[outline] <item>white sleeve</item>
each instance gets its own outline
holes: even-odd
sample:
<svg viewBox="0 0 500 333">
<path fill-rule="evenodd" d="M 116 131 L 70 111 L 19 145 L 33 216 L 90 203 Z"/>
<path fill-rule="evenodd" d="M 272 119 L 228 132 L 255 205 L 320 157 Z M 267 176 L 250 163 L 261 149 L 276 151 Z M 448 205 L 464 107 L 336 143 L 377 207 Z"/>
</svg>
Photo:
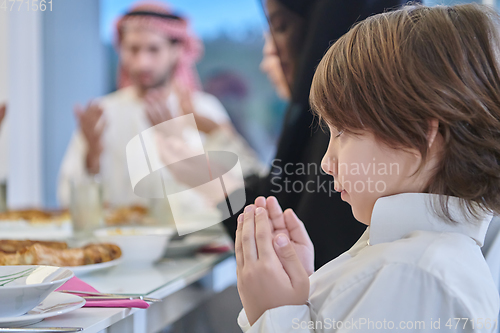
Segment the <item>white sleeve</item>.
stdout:
<svg viewBox="0 0 500 333">
<path fill-rule="evenodd" d="M 244 311 L 239 314 L 238 323 L 244 332 L 252 333 L 333 332 L 397 332 L 401 331 L 408 332 L 437 331 L 442 332 L 476 332 L 472 327 L 470 321 L 466 324 L 464 319 L 459 324 L 452 318 L 470 318 L 472 314 L 464 305 L 458 297 L 451 292 L 441 280 L 415 266 L 403 264 L 390 264 L 375 272 L 371 272 L 357 279 L 350 284 L 341 288 L 333 288 L 320 309 L 312 309 L 312 306 L 285 306 L 268 310 L 250 327 Z"/>
<path fill-rule="evenodd" d="M 422 269 L 417 266 L 403 263 L 392 263 L 384 266 L 377 271 L 366 276 L 337 294 L 330 294 L 327 302 L 322 308 L 317 320 L 330 325 L 323 331 L 328 332 L 350 332 L 358 330 L 362 332 L 382 332 L 389 331 L 420 332 L 424 331 L 457 332 L 474 332 L 469 322 L 464 329 L 465 320 L 461 322 L 459 326 L 455 327 L 456 323 L 452 318 L 469 318 L 472 314 L 457 295 L 447 287 L 443 280 Z M 453 330 L 446 326 L 452 319 Z"/>
<path fill-rule="evenodd" d="M 58 196 L 59 204 L 63 207 L 69 207 L 70 201 L 70 191 L 71 181 L 82 181 L 93 177 L 87 172 L 85 164 L 85 156 L 87 149 L 86 142 L 80 130 L 77 130 L 73 135 L 71 139 L 62 162 L 59 174 L 58 185 Z"/>
<path fill-rule="evenodd" d="M 311 321 L 310 310 L 307 305 L 289 305 L 267 310 L 251 327 L 246 316 L 244 309 L 240 312 L 238 319 L 238 324 L 244 333 L 285 333 L 289 332 L 300 333 L 305 333 L 316 332 L 300 325 L 302 323 L 307 323 Z"/>
</svg>

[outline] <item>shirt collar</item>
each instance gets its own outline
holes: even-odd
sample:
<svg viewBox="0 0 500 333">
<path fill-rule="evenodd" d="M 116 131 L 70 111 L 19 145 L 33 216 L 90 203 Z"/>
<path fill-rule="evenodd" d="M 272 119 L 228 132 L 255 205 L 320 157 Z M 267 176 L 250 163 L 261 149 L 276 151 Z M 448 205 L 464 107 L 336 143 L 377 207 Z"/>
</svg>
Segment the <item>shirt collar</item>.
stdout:
<svg viewBox="0 0 500 333">
<path fill-rule="evenodd" d="M 391 242 L 402 238 L 415 230 L 442 232 L 452 232 L 464 234 L 474 239 L 479 246 L 483 245 L 486 232 L 493 215 L 484 213 L 480 218 L 475 218 L 469 213 L 465 213 L 461 208 L 459 204 L 459 198 L 455 197 L 449 197 L 448 206 L 451 215 L 457 223 L 452 224 L 444 220 L 435 213 L 432 207 L 433 201 L 435 207 L 439 208 L 439 195 L 422 193 L 406 193 L 402 194 L 379 198 L 374 205 L 369 231 L 369 244 L 373 245 L 386 242 Z"/>
</svg>

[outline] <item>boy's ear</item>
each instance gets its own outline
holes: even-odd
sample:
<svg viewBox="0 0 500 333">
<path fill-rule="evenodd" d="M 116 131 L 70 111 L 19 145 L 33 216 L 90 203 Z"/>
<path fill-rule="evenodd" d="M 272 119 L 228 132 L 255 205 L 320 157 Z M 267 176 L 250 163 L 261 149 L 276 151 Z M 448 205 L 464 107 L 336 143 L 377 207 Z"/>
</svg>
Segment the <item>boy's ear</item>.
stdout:
<svg viewBox="0 0 500 333">
<path fill-rule="evenodd" d="M 432 144 L 433 144 L 436 137 L 438 133 L 439 123 L 440 122 L 436 119 L 432 119 L 428 120 L 429 125 L 428 129 L 427 136 L 428 147 L 431 148 Z"/>
</svg>

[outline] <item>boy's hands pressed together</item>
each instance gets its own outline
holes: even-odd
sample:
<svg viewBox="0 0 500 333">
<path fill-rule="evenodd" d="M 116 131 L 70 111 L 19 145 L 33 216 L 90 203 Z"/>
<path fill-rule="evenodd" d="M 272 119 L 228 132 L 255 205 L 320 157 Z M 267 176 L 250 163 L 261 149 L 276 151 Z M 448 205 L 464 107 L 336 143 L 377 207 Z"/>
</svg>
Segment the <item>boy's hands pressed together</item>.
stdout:
<svg viewBox="0 0 500 333">
<path fill-rule="evenodd" d="M 302 221 L 300 220 L 292 209 L 286 209 L 284 213 L 278 201 L 274 196 L 269 196 L 267 199 L 262 196 L 255 199 L 255 206 L 265 208 L 268 212 L 269 217 L 271 224 L 271 229 L 274 237 L 275 236 L 282 233 L 288 236 L 296 252 L 306 271 L 309 276 L 314 272 L 314 247 L 312 242 Z"/>
<path fill-rule="evenodd" d="M 266 310 L 285 305 L 301 305 L 306 304 L 309 294 L 309 278 L 297 254 L 293 245 L 286 234 L 280 234 L 273 236 L 267 210 L 261 207 L 250 205 L 245 208 L 245 212 L 238 217 L 238 225 L 236 233 L 235 251 L 237 262 L 238 290 L 249 322 L 252 326 Z"/>
</svg>

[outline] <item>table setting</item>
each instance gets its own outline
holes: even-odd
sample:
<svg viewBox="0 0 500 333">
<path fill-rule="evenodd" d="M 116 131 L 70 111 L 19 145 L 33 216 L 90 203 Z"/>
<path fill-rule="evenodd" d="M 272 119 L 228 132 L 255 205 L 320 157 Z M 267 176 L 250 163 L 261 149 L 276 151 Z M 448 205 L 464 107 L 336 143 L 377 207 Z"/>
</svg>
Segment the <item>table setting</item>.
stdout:
<svg viewBox="0 0 500 333">
<path fill-rule="evenodd" d="M 218 225 L 183 236 L 178 236 L 174 224 L 151 223 L 147 216 L 147 209 L 122 209 L 113 215 L 112 223 L 107 224 L 103 214 L 86 214 L 87 219 L 98 216 L 100 220 L 85 224 L 79 221 L 74 208 L 69 217 L 67 212 L 39 214 L 46 219 L 30 220 L 30 213 L 9 213 L 7 222 L 12 225 L 18 221 L 23 227 L 11 229 L 9 237 L 0 240 L 0 316 L 0 332 L 68 332 L 93 331 L 92 326 L 101 325 L 99 316 L 120 313 L 124 316 L 132 315 L 138 311 L 146 311 L 154 304 L 161 304 L 164 299 L 209 274 L 212 268 L 232 256 L 230 241 Z M 127 211 L 133 212 L 133 218 L 122 216 Z M 78 313 L 83 313 L 82 324 L 79 325 Z M 121 213 L 124 223 L 119 223 L 118 217 Z M 70 219 L 70 234 L 66 233 Z M 57 318 L 71 318 L 71 320 L 61 320 Z M 44 231 L 44 223 L 49 231 Z M 49 236 L 52 230 L 54 237 Z M 0 230 L 2 225 L 0 214 Z"/>
</svg>

